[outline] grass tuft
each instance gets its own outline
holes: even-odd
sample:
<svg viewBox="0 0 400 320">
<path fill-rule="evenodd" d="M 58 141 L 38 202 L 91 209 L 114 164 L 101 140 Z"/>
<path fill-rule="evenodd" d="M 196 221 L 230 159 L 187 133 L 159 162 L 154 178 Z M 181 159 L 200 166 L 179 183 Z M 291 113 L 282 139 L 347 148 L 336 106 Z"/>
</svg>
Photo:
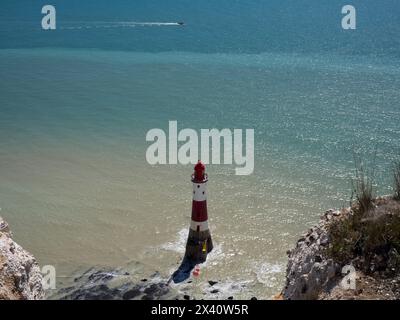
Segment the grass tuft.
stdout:
<svg viewBox="0 0 400 320">
<path fill-rule="evenodd" d="M 330 243 L 328 250 L 328 255 L 342 265 L 349 263 L 358 257 L 361 258 L 362 263 L 356 267 L 368 273 L 375 271 L 386 271 L 390 264 L 390 272 L 400 272 L 400 206 L 391 208 L 390 203 L 381 207 L 382 212 L 369 213 L 368 217 L 361 220 L 357 219 L 350 215 L 344 218 L 333 221 L 329 227 Z M 397 261 L 394 266 L 391 256 L 395 253 Z"/>
<path fill-rule="evenodd" d="M 355 195 L 358 206 L 356 213 L 360 216 L 366 213 L 373 208 L 374 191 L 373 176 L 373 172 L 366 169 L 362 161 L 358 156 L 354 155 L 355 171 L 355 177 L 352 181 L 352 190 L 353 195 Z"/>
<path fill-rule="evenodd" d="M 394 199 L 399 200 L 400 200 L 400 161 L 398 161 L 395 165 L 393 174 L 394 176 Z"/>
</svg>

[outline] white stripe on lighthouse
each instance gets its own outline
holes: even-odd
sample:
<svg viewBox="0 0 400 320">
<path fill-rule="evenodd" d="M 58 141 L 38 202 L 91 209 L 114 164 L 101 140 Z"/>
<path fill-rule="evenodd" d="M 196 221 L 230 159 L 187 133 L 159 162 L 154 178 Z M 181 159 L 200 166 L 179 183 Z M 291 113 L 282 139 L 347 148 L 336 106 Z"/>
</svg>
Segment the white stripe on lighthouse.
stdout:
<svg viewBox="0 0 400 320">
<path fill-rule="evenodd" d="M 206 199 L 206 182 L 204 183 L 197 183 L 193 182 L 193 200 L 196 201 L 205 201 Z"/>
<path fill-rule="evenodd" d="M 208 230 L 208 221 L 201 222 L 197 222 L 192 220 L 191 223 L 190 228 L 195 231 L 204 231 Z"/>
</svg>

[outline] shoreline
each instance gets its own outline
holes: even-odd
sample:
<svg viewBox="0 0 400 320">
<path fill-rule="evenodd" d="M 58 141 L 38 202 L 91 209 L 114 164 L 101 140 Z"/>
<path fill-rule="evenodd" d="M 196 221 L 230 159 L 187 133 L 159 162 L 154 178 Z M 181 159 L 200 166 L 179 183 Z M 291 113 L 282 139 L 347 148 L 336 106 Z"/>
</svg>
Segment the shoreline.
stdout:
<svg viewBox="0 0 400 320">
<path fill-rule="evenodd" d="M 226 279 L 209 279 L 201 282 L 192 275 L 189 279 L 181 284 L 169 284 L 168 279 L 159 272 L 151 272 L 138 262 L 134 263 L 131 268 L 109 268 L 93 267 L 72 277 L 70 282 L 57 290 L 44 290 L 40 268 L 35 258 L 12 240 L 12 234 L 6 221 L 0 218 L 0 262 L 4 262 L 0 274 L 0 278 L 5 285 L 0 293 L 2 299 L 22 299 L 103 300 L 128 300 L 132 299 L 149 300 L 179 300 L 218 299 L 235 300 L 236 296 L 244 293 L 251 299 L 260 299 L 251 290 L 246 281 L 240 283 Z M 271 297 L 272 300 L 291 300 L 376 299 L 400 299 L 400 256 L 394 247 L 387 249 L 387 253 L 380 251 L 369 260 L 359 255 L 340 261 L 332 255 L 332 247 L 337 239 L 333 227 L 355 218 L 359 209 L 358 203 L 353 206 L 339 210 L 330 209 L 322 215 L 320 221 L 299 237 L 294 248 L 288 251 L 288 260 L 286 272 L 286 283 L 281 293 Z M 395 219 L 393 223 L 400 221 L 400 202 L 389 196 L 373 198 L 374 207 L 368 213 L 371 218 L 360 220 L 368 224 L 372 217 L 376 216 L 373 221 L 374 226 L 380 223 L 378 219 Z M 343 268 L 347 265 L 353 266 L 357 269 L 354 280 L 357 288 L 343 289 Z M 146 277 L 138 278 L 139 274 L 134 270 L 141 270 L 141 275 L 150 274 Z M 21 268 L 27 271 L 26 276 L 20 273 Z"/>
</svg>

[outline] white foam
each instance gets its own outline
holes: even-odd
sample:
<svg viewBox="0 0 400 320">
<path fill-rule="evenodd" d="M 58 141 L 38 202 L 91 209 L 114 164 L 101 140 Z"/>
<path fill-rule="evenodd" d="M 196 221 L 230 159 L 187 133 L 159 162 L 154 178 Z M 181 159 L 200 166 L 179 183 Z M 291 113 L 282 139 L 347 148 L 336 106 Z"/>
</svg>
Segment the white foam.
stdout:
<svg viewBox="0 0 400 320">
<path fill-rule="evenodd" d="M 202 265 L 206 266 L 210 265 L 213 266 L 217 264 L 224 259 L 225 256 L 223 252 L 223 248 L 222 244 L 217 244 L 216 246 L 214 242 L 214 247 L 212 251 L 207 255 L 207 259 L 206 262 Z"/>
<path fill-rule="evenodd" d="M 161 248 L 168 251 L 172 251 L 183 255 L 185 252 L 186 245 L 188 234 L 188 228 L 183 228 L 178 232 L 175 240 L 162 244 Z M 212 251 L 207 255 L 207 259 L 203 266 L 211 265 L 211 266 L 215 265 L 220 261 L 224 259 L 223 247 L 221 243 L 216 245 L 214 242 L 214 247 Z"/>
<path fill-rule="evenodd" d="M 161 246 L 162 249 L 169 251 L 178 252 L 176 253 L 184 254 L 185 250 L 185 247 L 188 235 L 188 228 L 183 228 L 177 233 L 177 237 L 175 241 L 168 242 L 162 245 Z"/>
<path fill-rule="evenodd" d="M 271 288 L 276 286 L 278 281 L 277 275 L 283 272 L 283 266 L 279 264 L 274 264 L 266 262 L 259 263 L 261 264 L 256 265 L 256 269 L 254 271 L 256 275 L 258 282 L 259 282 Z"/>
</svg>

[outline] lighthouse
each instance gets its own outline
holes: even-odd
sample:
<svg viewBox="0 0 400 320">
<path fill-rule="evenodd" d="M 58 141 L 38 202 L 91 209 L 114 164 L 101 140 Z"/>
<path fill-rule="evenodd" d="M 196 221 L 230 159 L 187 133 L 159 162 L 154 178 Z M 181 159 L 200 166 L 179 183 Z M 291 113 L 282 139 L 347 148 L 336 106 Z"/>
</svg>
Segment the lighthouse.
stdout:
<svg viewBox="0 0 400 320">
<path fill-rule="evenodd" d="M 207 255 L 213 248 L 211 236 L 208 225 L 207 200 L 207 193 L 206 191 L 208 176 L 205 172 L 205 166 L 200 160 L 195 166 L 191 179 L 193 187 L 193 195 L 191 220 L 188 238 L 186 246 L 185 259 L 187 259 L 193 263 L 202 263 L 206 261 Z"/>
</svg>

